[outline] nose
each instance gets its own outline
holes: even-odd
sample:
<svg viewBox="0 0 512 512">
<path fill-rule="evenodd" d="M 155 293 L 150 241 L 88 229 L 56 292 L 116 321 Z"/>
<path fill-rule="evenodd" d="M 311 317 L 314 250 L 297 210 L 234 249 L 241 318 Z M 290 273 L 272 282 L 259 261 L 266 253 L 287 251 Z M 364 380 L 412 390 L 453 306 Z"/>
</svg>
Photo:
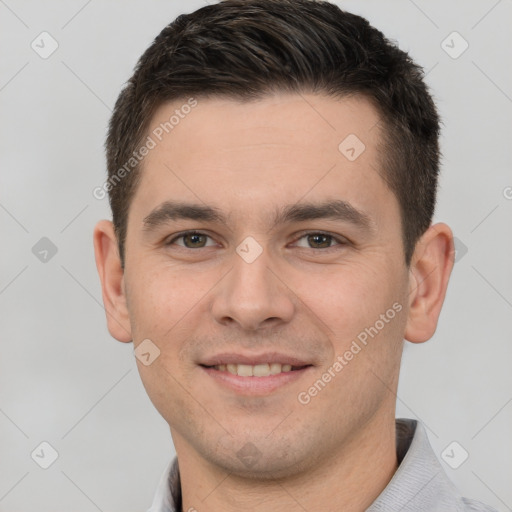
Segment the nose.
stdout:
<svg viewBox="0 0 512 512">
<path fill-rule="evenodd" d="M 222 325 L 237 324 L 239 328 L 249 331 L 256 331 L 263 328 L 275 327 L 290 322 L 295 312 L 295 303 L 293 299 L 293 293 L 276 271 L 271 268 L 271 262 L 268 253 L 265 249 L 256 260 L 249 263 L 236 253 L 233 254 L 233 267 L 217 287 L 211 310 L 215 320 Z"/>
</svg>

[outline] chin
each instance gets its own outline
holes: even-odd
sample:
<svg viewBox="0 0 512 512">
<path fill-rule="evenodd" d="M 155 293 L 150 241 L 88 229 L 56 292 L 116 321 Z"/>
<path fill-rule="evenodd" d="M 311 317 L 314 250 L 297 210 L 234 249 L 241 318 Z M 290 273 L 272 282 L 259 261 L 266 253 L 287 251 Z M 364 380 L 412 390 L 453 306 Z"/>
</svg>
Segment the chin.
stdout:
<svg viewBox="0 0 512 512">
<path fill-rule="evenodd" d="M 256 435 L 244 436 L 244 440 L 237 441 L 237 437 L 227 436 L 218 442 L 216 452 L 201 453 L 203 457 L 216 466 L 235 477 L 265 481 L 276 480 L 299 474 L 311 468 L 311 459 L 302 443 L 287 440 L 281 436 L 277 436 L 269 442 L 268 433 L 258 438 Z M 301 446 L 300 454 L 296 449 Z"/>
</svg>

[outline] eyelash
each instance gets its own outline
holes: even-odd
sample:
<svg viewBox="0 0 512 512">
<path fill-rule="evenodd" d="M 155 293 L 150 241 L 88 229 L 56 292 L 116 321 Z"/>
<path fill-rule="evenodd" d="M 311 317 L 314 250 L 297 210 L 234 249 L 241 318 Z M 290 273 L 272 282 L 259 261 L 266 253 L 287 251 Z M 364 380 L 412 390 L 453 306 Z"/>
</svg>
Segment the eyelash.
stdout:
<svg viewBox="0 0 512 512">
<path fill-rule="evenodd" d="M 329 237 L 332 242 L 336 242 L 336 245 L 325 248 L 317 248 L 309 247 L 309 249 L 326 252 L 330 250 L 334 249 L 338 246 L 347 246 L 350 242 L 343 237 L 338 237 L 330 233 L 319 231 L 311 231 L 302 233 L 294 242 L 295 243 L 300 240 L 309 236 L 318 235 Z M 187 236 L 194 235 L 205 236 L 211 239 L 213 238 L 209 235 L 200 231 L 190 230 L 192 231 L 187 231 L 175 236 L 171 239 L 165 242 L 166 247 L 167 246 L 173 245 L 177 240 L 182 239 Z M 190 248 L 183 245 L 179 245 L 182 249 L 191 250 L 204 249 L 208 247 Z M 302 247 L 303 250 L 308 248 Z"/>
</svg>

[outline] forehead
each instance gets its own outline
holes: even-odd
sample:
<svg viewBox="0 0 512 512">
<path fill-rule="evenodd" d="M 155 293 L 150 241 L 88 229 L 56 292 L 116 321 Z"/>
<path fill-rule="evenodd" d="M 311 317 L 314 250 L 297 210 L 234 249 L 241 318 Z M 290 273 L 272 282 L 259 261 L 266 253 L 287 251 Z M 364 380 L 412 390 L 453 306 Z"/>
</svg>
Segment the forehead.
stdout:
<svg viewBox="0 0 512 512">
<path fill-rule="evenodd" d="M 226 210 L 231 205 L 239 215 L 252 214 L 259 208 L 259 216 L 263 215 L 262 207 L 268 206 L 269 211 L 281 202 L 293 203 L 305 198 L 309 201 L 327 197 L 347 199 L 355 206 L 374 201 L 377 195 L 390 192 L 378 173 L 379 163 L 378 147 L 381 136 L 378 113 L 370 101 L 359 95 L 340 99 L 312 94 L 277 94 L 257 100 L 244 102 L 225 98 L 190 98 L 161 105 L 152 119 L 148 133 L 155 144 L 142 164 L 142 177 L 136 197 L 150 207 L 170 199 L 182 198 L 208 203 Z"/>
<path fill-rule="evenodd" d="M 320 151 L 327 151 L 327 155 L 337 159 L 340 155 L 339 145 L 349 134 L 356 137 L 371 150 L 379 135 L 378 125 L 380 118 L 372 103 L 362 96 L 354 96 L 338 99 L 322 95 L 277 93 L 257 100 L 239 101 L 229 98 L 194 98 L 195 107 L 188 106 L 192 100 L 186 99 L 161 105 L 157 110 L 150 124 L 150 133 L 160 147 L 172 147 L 177 158 L 190 149 L 190 143 L 196 144 L 196 151 L 185 156 L 191 166 L 196 159 L 203 157 L 205 152 L 215 153 L 217 157 L 224 153 L 246 154 L 250 152 L 272 153 L 272 147 L 279 145 L 282 152 L 287 146 L 303 157 L 308 154 L 314 159 L 318 159 Z M 231 162 L 237 155 L 230 154 L 224 156 Z M 245 160 L 245 166 L 252 164 Z"/>
</svg>

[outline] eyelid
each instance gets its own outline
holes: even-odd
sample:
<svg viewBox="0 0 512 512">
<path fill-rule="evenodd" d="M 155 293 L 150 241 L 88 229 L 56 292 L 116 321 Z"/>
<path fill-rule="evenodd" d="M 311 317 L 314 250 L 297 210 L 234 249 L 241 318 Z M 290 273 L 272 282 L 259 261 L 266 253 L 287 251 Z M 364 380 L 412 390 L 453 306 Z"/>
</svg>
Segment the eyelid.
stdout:
<svg viewBox="0 0 512 512">
<path fill-rule="evenodd" d="M 184 245 L 181 245 L 174 243 L 178 240 L 188 235 L 197 235 L 204 236 L 214 241 L 214 238 L 209 234 L 205 232 L 198 230 L 186 230 L 169 236 L 165 238 L 163 244 L 167 246 L 168 245 L 175 245 L 182 248 L 189 250 L 198 250 L 189 248 Z M 208 246 L 198 248 L 203 249 L 207 247 L 211 247 L 211 245 L 206 245 Z"/>
<path fill-rule="evenodd" d="M 308 231 L 304 231 L 294 235 L 294 240 L 291 244 L 295 244 L 300 240 L 311 235 L 322 235 L 330 237 L 337 244 L 326 248 L 320 249 L 301 247 L 303 249 L 310 249 L 316 251 L 323 251 L 325 252 L 338 246 L 345 246 L 351 244 L 350 240 L 343 236 L 320 230 L 310 230 Z M 175 245 L 187 250 L 194 250 L 203 249 L 207 247 L 211 247 L 213 245 L 208 245 L 194 249 L 186 247 L 185 245 L 180 245 L 175 243 L 176 241 L 188 235 L 196 235 L 205 236 L 211 240 L 215 241 L 212 235 L 199 230 L 186 230 L 172 235 L 164 239 L 164 245 Z"/>
<path fill-rule="evenodd" d="M 308 248 L 317 251 L 328 251 L 329 249 L 333 249 L 337 246 L 344 246 L 352 244 L 350 240 L 343 236 L 320 230 L 310 230 L 294 235 L 293 245 L 303 238 L 312 235 L 322 235 L 330 237 L 338 244 L 322 249 Z M 305 249 L 304 247 L 301 248 Z"/>
</svg>

